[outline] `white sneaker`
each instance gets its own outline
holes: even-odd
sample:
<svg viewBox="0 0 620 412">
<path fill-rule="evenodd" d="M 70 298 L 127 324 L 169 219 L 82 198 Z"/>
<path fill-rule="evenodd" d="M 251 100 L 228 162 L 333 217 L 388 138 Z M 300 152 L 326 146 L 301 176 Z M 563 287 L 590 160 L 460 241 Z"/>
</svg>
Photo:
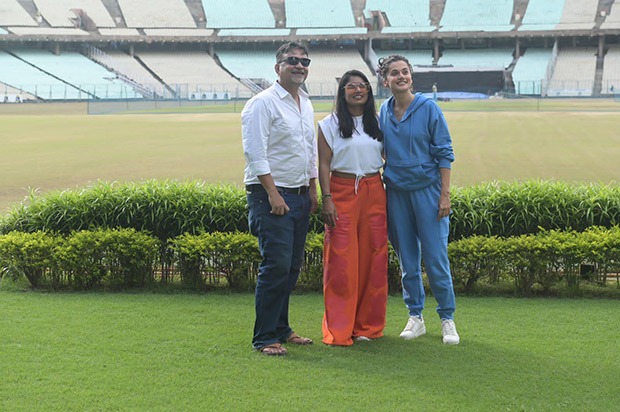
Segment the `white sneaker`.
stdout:
<svg viewBox="0 0 620 412">
<path fill-rule="evenodd" d="M 443 343 L 449 345 L 456 345 L 460 343 L 460 338 L 457 332 L 455 324 L 453 320 L 448 320 L 444 319 L 442 322 L 442 327 Z"/>
<path fill-rule="evenodd" d="M 408 320 L 407 324 L 402 332 L 401 331 L 400 337 L 406 340 L 410 340 L 416 338 L 425 334 L 426 330 L 423 318 L 416 316 L 410 316 Z"/>
<path fill-rule="evenodd" d="M 357 336 L 353 338 L 353 340 L 358 342 L 365 341 L 371 341 L 372 339 L 368 337 L 364 336 Z"/>
</svg>

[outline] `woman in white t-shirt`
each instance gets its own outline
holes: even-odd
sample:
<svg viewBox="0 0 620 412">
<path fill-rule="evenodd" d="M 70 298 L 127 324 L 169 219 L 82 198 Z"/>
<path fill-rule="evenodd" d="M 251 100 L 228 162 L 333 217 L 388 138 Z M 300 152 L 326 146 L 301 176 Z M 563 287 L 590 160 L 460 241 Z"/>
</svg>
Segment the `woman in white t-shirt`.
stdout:
<svg viewBox="0 0 620 412">
<path fill-rule="evenodd" d="M 364 341 L 382 337 L 385 323 L 388 287 L 387 282 L 387 262 L 388 258 L 386 204 L 385 192 L 380 172 L 382 166 L 383 135 L 379 128 L 372 88 L 367 77 L 359 70 L 350 70 L 343 75 L 339 83 L 334 112 L 320 121 L 318 130 L 319 178 L 322 194 L 325 225 L 324 256 L 324 296 L 325 310 L 322 328 L 324 344 L 350 347 L 354 341 Z"/>
</svg>

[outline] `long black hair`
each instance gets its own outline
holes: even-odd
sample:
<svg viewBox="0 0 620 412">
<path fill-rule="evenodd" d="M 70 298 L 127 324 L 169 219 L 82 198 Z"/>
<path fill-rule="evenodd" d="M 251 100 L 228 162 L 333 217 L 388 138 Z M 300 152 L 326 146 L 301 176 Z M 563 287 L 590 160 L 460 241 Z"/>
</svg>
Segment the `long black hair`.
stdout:
<svg viewBox="0 0 620 412">
<path fill-rule="evenodd" d="M 339 125 L 341 136 L 345 138 L 351 138 L 353 133 L 354 125 L 354 119 L 348 108 L 345 98 L 345 85 L 350 82 L 351 77 L 356 76 L 362 78 L 364 82 L 368 85 L 367 93 L 368 97 L 363 109 L 363 121 L 364 131 L 375 140 L 379 141 L 383 141 L 383 134 L 379 128 L 375 103 L 372 87 L 366 75 L 358 70 L 348 70 L 342 77 L 339 83 L 336 98 L 335 110 Z"/>
</svg>

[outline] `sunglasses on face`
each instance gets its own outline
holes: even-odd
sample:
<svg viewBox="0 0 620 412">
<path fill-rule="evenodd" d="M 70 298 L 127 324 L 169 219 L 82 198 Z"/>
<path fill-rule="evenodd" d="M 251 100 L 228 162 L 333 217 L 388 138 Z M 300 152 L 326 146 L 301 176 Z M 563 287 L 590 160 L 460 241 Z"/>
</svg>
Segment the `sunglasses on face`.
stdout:
<svg viewBox="0 0 620 412">
<path fill-rule="evenodd" d="M 367 83 L 347 83 L 344 87 L 346 90 L 353 91 L 359 88 L 359 89 L 363 91 L 367 91 L 370 89 L 370 85 Z"/>
<path fill-rule="evenodd" d="M 311 61 L 312 60 L 308 58 L 291 56 L 279 61 L 278 63 L 286 62 L 286 64 L 293 66 L 297 66 L 300 62 L 303 67 L 309 67 Z"/>
</svg>

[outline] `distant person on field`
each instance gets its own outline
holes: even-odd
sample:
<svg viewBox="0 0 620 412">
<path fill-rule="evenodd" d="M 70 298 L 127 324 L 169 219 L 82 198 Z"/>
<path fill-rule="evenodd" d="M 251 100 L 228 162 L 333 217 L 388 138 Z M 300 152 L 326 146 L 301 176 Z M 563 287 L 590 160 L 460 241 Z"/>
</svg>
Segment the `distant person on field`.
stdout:
<svg viewBox="0 0 620 412">
<path fill-rule="evenodd" d="M 273 85 L 255 96 L 247 102 L 242 112 L 242 137 L 244 154 L 246 162 L 244 181 L 246 188 L 249 211 L 249 225 L 251 233 L 257 236 L 262 260 L 260 264 L 255 294 L 255 307 L 256 317 L 252 342 L 253 348 L 266 355 L 286 355 L 288 350 L 281 345 L 287 343 L 302 345 L 312 344 L 313 340 L 297 335 L 289 325 L 289 296 L 296 284 L 302 263 L 310 213 L 317 208 L 316 179 L 318 175 L 316 140 L 314 134 L 314 112 L 308 96 L 300 87 L 308 76 L 310 62 L 307 46 L 292 42 L 283 45 L 277 50 L 275 69 L 279 79 Z"/>
<path fill-rule="evenodd" d="M 384 150 L 386 159 L 383 176 L 386 186 L 389 239 L 399 259 L 402 272 L 403 297 L 409 312 L 408 322 L 400 336 L 405 339 L 413 339 L 426 333 L 422 312 L 424 308 L 425 298 L 421 267 L 423 257 L 430 286 L 438 305 L 437 310 L 442 322 L 443 343 L 448 344 L 458 344 L 460 340 L 453 319 L 455 308 L 455 298 L 447 248 L 449 230 L 450 198 L 450 171 L 454 156 L 451 137 L 443 114 L 437 103 L 421 94 L 413 92 L 412 66 L 404 56 L 392 55 L 380 61 L 380 71 L 385 87 L 389 88 L 392 94 L 380 107 L 380 126 L 384 136 Z"/>
<path fill-rule="evenodd" d="M 437 101 L 437 84 L 435 83 L 434 82 L 432 86 L 433 100 L 436 101 Z"/>
<path fill-rule="evenodd" d="M 383 135 L 379 128 L 374 98 L 369 80 L 363 73 L 357 70 L 350 70 L 343 75 L 338 86 L 335 111 L 319 122 L 318 135 L 319 161 L 319 181 L 322 189 L 323 213 L 325 224 L 324 251 L 324 297 L 325 309 L 322 328 L 324 344 L 350 347 L 354 341 L 367 341 L 381 337 L 385 326 L 388 289 L 387 278 L 388 247 L 387 242 L 386 200 L 382 179 L 379 172 L 383 164 Z"/>
</svg>

